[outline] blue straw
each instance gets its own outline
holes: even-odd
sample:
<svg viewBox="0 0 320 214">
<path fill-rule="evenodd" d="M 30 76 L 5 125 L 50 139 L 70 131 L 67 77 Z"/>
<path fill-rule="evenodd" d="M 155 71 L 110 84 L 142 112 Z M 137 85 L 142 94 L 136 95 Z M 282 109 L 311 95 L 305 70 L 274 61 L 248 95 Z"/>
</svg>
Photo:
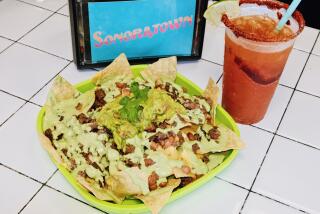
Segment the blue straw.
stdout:
<svg viewBox="0 0 320 214">
<path fill-rule="evenodd" d="M 278 23 L 276 29 L 279 31 L 283 28 L 286 23 L 291 16 L 298 6 L 300 4 L 301 0 L 293 0 L 286 12 Z"/>
</svg>

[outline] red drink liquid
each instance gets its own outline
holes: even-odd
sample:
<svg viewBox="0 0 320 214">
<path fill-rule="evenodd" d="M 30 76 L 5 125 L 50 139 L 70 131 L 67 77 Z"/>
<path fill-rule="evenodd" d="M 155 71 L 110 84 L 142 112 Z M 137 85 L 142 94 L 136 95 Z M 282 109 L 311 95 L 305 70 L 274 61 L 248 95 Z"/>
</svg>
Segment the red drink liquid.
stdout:
<svg viewBox="0 0 320 214">
<path fill-rule="evenodd" d="M 225 38 L 225 47 L 224 70 L 223 82 L 222 105 L 237 122 L 244 124 L 250 124 L 258 122 L 263 119 L 278 83 L 282 72 L 292 48 L 297 33 L 293 32 L 289 26 L 285 26 L 280 32 L 276 32 L 275 29 L 277 22 L 268 16 L 260 15 L 252 15 L 250 16 L 242 16 L 231 20 L 227 19 L 223 20 L 227 26 Z"/>
</svg>

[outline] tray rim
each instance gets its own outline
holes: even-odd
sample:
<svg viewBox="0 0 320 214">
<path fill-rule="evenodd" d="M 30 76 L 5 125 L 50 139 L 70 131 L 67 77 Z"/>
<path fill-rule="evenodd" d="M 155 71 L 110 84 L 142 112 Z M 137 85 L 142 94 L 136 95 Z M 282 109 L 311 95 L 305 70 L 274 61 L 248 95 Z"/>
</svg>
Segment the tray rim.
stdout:
<svg viewBox="0 0 320 214">
<path fill-rule="evenodd" d="M 66 179 L 71 186 L 88 202 L 95 207 L 104 211 L 116 213 L 139 213 L 148 212 L 149 210 L 143 203 L 137 204 L 116 204 L 111 202 L 99 200 L 78 183 L 68 170 L 61 165 L 56 162 L 48 153 L 51 159 L 56 166 Z M 200 178 L 188 185 L 174 192 L 173 192 L 171 196 L 166 204 L 170 203 L 184 196 L 197 189 L 203 185 L 208 182 L 224 169 L 229 166 L 234 159 L 238 155 L 238 150 L 232 149 L 230 153 L 221 164 Z M 225 125 L 229 128 L 233 130 L 239 137 L 240 133 L 236 123 L 228 113 L 218 104 L 216 114 L 222 117 L 225 121 L 220 123 Z M 181 74 L 177 72 L 177 80 L 184 82 L 193 88 L 197 93 L 201 93 L 203 90 L 198 86 L 190 80 L 185 77 Z M 45 112 L 45 107 L 42 107 L 38 114 L 36 127 L 38 133 L 43 133 L 42 124 L 43 126 L 43 119 Z M 131 65 L 132 72 L 136 75 L 143 69 L 148 65 Z M 74 85 L 78 89 L 92 83 L 90 79 L 89 80 L 85 80 Z M 224 124 L 227 122 L 229 124 Z"/>
</svg>

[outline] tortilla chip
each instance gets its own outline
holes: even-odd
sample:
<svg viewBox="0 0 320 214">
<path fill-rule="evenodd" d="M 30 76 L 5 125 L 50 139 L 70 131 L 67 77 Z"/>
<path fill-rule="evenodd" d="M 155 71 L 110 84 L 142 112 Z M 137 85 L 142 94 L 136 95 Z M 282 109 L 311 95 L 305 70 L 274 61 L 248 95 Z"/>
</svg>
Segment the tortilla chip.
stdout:
<svg viewBox="0 0 320 214">
<path fill-rule="evenodd" d="M 67 168 L 65 163 L 63 161 L 61 157 L 57 151 L 56 151 L 51 142 L 49 138 L 44 135 L 43 133 L 39 133 L 38 135 L 42 146 L 58 164 L 62 165 Z"/>
<path fill-rule="evenodd" d="M 95 74 L 91 80 L 95 85 L 101 84 L 110 80 L 114 79 L 115 76 L 117 76 L 121 75 L 125 77 L 130 77 L 130 79 L 133 75 L 133 74 L 131 70 L 130 65 L 125 54 L 123 53 L 122 53 L 109 65 L 105 68 L 96 74 Z"/>
<path fill-rule="evenodd" d="M 157 189 L 153 191 L 146 195 L 139 195 L 135 197 L 143 201 L 146 206 L 151 210 L 152 214 L 158 214 L 160 211 L 163 206 L 164 208 L 164 206 L 170 197 L 174 189 L 179 186 L 180 182 L 180 179 L 169 179 L 166 187 Z"/>
<path fill-rule="evenodd" d="M 211 170 L 215 168 L 220 164 L 222 163 L 226 155 L 227 154 L 219 153 L 213 153 L 215 154 L 210 154 L 209 157 L 209 163 L 208 161 L 207 165 L 210 171 Z"/>
<path fill-rule="evenodd" d="M 95 181 L 89 178 L 85 178 L 79 175 L 75 177 L 79 184 L 80 184 L 92 193 L 97 198 L 101 200 L 110 201 L 114 201 L 114 202 L 119 204 L 120 203 L 124 200 L 124 197 L 122 198 L 117 197 L 113 192 L 105 188 L 104 189 L 100 188 L 96 188 L 94 185 Z"/>
<path fill-rule="evenodd" d="M 73 107 L 77 110 L 77 114 L 84 113 L 88 112 L 92 106 L 95 101 L 95 92 L 94 90 L 90 90 L 82 94 L 78 97 L 76 98 L 75 103 L 76 106 Z"/>
<path fill-rule="evenodd" d="M 164 151 L 162 152 L 169 158 L 174 160 L 178 160 L 180 156 L 179 152 L 178 151 L 175 147 L 171 146 L 165 149 L 162 149 L 161 147 L 156 150 L 160 151 Z"/>
<path fill-rule="evenodd" d="M 175 167 L 173 170 L 173 173 L 176 178 L 187 177 L 192 177 L 194 174 L 191 173 L 187 174 L 182 170 L 182 168 Z"/>
<path fill-rule="evenodd" d="M 124 197 L 130 195 L 134 195 L 147 194 L 149 191 L 148 182 L 148 178 L 146 174 L 141 171 L 138 167 L 133 167 L 131 168 L 127 168 L 124 171 L 119 171 L 115 173 L 114 173 L 107 179 L 107 183 L 109 187 L 110 190 L 120 197 Z M 142 187 L 137 185 L 131 177 L 130 174 L 132 174 L 136 176 L 136 179 L 139 179 L 139 183 L 141 183 L 145 184 L 143 189 Z M 125 171 L 126 170 L 131 170 L 131 172 L 129 173 Z"/>
<path fill-rule="evenodd" d="M 212 125 L 215 125 L 215 118 L 217 102 L 219 94 L 219 89 L 218 87 L 212 78 L 210 78 L 208 82 L 207 86 L 203 93 L 203 97 L 204 97 L 208 100 L 211 107 L 210 114 L 212 118 Z"/>
<path fill-rule="evenodd" d="M 53 84 L 48 94 L 46 105 L 50 105 L 51 106 L 58 102 L 62 102 L 61 101 L 70 99 L 74 97 L 75 97 L 75 95 L 79 93 L 69 82 L 59 75 L 54 79 Z"/>
<path fill-rule="evenodd" d="M 146 80 L 149 82 L 155 82 L 156 80 L 160 80 L 169 82 L 173 82 L 176 78 L 177 68 L 176 70 L 177 63 L 177 59 L 174 55 L 174 57 L 163 58 L 154 63 L 149 65 L 146 69 L 141 72 L 141 76 Z"/>
<path fill-rule="evenodd" d="M 240 137 L 231 130 L 228 128 L 222 125 L 220 125 L 219 124 L 218 129 L 220 132 L 222 137 L 225 137 L 225 139 L 221 138 L 219 139 L 219 143 L 221 143 L 221 141 L 224 141 L 228 142 L 227 145 L 230 149 L 240 149 L 244 148 L 245 145 Z"/>
<path fill-rule="evenodd" d="M 240 137 L 236 135 L 233 131 L 228 128 L 221 125 L 218 125 L 218 130 L 220 131 L 220 135 L 219 139 L 215 142 L 214 141 L 210 141 L 210 143 L 200 144 L 199 143 L 200 148 L 199 152 L 200 154 L 204 154 L 210 152 L 221 152 L 233 149 L 242 149 L 244 146 L 244 144 Z"/>
</svg>

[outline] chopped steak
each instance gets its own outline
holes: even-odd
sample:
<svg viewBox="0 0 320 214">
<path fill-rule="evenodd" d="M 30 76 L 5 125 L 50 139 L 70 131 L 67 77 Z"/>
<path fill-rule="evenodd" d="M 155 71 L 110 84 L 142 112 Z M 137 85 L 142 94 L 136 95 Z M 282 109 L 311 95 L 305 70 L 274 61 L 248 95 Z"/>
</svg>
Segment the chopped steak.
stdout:
<svg viewBox="0 0 320 214">
<path fill-rule="evenodd" d="M 196 143 L 192 145 L 192 149 L 194 153 L 198 153 L 197 152 L 200 148 L 198 144 Z"/>
<path fill-rule="evenodd" d="M 135 146 L 130 144 L 127 144 L 125 150 L 124 154 L 129 154 L 134 152 L 135 150 Z"/>
<path fill-rule="evenodd" d="M 152 173 L 148 178 L 148 183 L 150 191 L 157 189 L 157 181 L 159 178 L 158 174 L 153 171 Z"/>
<path fill-rule="evenodd" d="M 90 108 L 94 110 L 104 106 L 106 103 L 104 99 L 104 98 L 106 95 L 103 89 L 99 88 L 100 89 L 96 89 L 95 92 L 95 100 L 93 106 Z"/>
<path fill-rule="evenodd" d="M 89 152 L 87 153 L 83 152 L 81 153 L 84 158 L 85 158 L 86 162 L 90 165 L 92 164 L 92 162 L 90 158 L 91 155 L 93 155 Z"/>
<path fill-rule="evenodd" d="M 92 119 L 88 117 L 83 113 L 80 114 L 75 117 L 78 119 L 78 120 L 80 124 L 84 124 L 92 122 Z"/>
<path fill-rule="evenodd" d="M 75 110 L 81 110 L 82 106 L 82 104 L 80 103 L 78 103 L 75 108 L 77 109 Z"/>
<path fill-rule="evenodd" d="M 125 83 L 115 82 L 117 83 L 115 83 L 117 88 L 121 89 L 126 88 L 129 86 Z"/>
<path fill-rule="evenodd" d="M 140 169 L 140 164 L 132 162 L 132 160 L 130 159 L 126 159 L 125 162 L 126 166 L 129 167 L 139 167 Z"/>
<path fill-rule="evenodd" d="M 204 154 L 202 158 L 202 160 L 204 163 L 208 163 L 209 161 L 209 155 L 208 154 Z"/>
<path fill-rule="evenodd" d="M 63 133 L 59 134 L 57 137 L 57 141 L 61 140 L 63 137 Z"/>
<path fill-rule="evenodd" d="M 191 172 L 191 168 L 188 166 L 184 165 L 181 167 L 182 170 L 185 174 L 189 174 Z"/>
<path fill-rule="evenodd" d="M 144 161 L 146 167 L 150 166 L 156 163 L 151 159 L 149 158 L 145 158 Z"/>
<path fill-rule="evenodd" d="M 151 123 L 145 130 L 147 132 L 155 132 L 156 131 L 156 127 L 155 123 Z"/>
<path fill-rule="evenodd" d="M 208 133 L 211 139 L 216 140 L 218 139 L 220 135 L 220 130 L 219 132 L 218 127 L 213 127 L 215 128 L 210 129 Z"/>
<path fill-rule="evenodd" d="M 181 177 L 180 180 L 181 178 L 181 182 L 179 186 L 180 188 L 181 186 L 181 188 L 193 182 L 194 180 L 194 178 L 190 177 Z"/>
<path fill-rule="evenodd" d="M 49 128 L 45 130 L 44 134 L 52 143 L 53 139 L 52 130 Z"/>
<path fill-rule="evenodd" d="M 67 148 L 65 148 L 61 149 L 61 150 L 65 156 L 67 156 L 67 152 L 68 152 Z"/>
<path fill-rule="evenodd" d="M 71 167 L 70 165 L 71 170 L 74 170 L 75 169 L 77 165 L 75 159 L 74 158 L 70 158 L 70 163 Z"/>
<path fill-rule="evenodd" d="M 183 104 L 183 105 L 186 109 L 191 110 L 195 109 L 199 107 L 199 104 L 196 103 L 191 101 L 192 100 L 187 99 Z"/>
</svg>

